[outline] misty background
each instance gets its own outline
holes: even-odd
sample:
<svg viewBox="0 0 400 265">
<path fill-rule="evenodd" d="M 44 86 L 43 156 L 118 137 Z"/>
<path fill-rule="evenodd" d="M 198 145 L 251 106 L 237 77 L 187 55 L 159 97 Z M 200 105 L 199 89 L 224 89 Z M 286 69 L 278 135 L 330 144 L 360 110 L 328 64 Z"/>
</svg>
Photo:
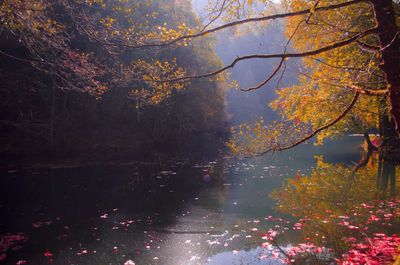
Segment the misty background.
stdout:
<svg viewBox="0 0 400 265">
<path fill-rule="evenodd" d="M 267 105 L 277 97 L 275 90 L 297 84 L 297 76 L 300 66 L 300 60 L 296 59 L 286 60 L 286 69 L 282 68 L 268 83 L 259 89 L 248 92 L 241 91 L 238 89 L 228 89 L 226 98 L 229 120 L 232 125 L 237 125 L 245 122 L 249 123 L 257 120 L 262 116 L 266 122 L 279 119 L 279 115 Z M 228 29 L 215 33 L 216 43 L 216 54 L 224 65 L 230 64 L 236 57 L 251 54 L 263 54 L 282 53 L 285 49 L 287 38 L 284 31 L 285 27 L 284 20 L 276 20 L 275 22 L 256 27 L 252 24 L 233 29 Z M 242 61 L 236 65 L 231 71 L 231 79 L 236 80 L 241 88 L 247 88 L 257 85 L 267 78 L 275 69 L 279 63 L 280 59 L 271 59 L 267 60 L 259 59 Z M 193 10 L 204 24 L 209 23 L 206 17 L 207 11 L 207 0 L 192 0 Z M 208 28 L 216 27 L 212 23 Z M 290 50 L 289 44 L 286 50 Z"/>
</svg>

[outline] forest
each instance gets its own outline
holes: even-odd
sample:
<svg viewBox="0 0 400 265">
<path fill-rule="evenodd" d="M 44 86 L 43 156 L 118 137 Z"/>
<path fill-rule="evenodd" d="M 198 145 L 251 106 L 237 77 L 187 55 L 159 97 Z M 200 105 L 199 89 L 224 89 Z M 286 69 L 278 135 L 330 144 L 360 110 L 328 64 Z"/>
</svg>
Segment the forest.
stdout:
<svg viewBox="0 0 400 265">
<path fill-rule="evenodd" d="M 339 264 L 400 265 L 400 201 L 398 197 L 400 156 L 400 2 L 396 0 L 20 0 L 2 0 L 0 4 L 0 178 L 0 264 L 106 264 L 119 265 L 182 264 L 227 265 Z"/>
<path fill-rule="evenodd" d="M 182 83 L 167 88 L 164 84 L 153 87 L 142 78 L 146 72 L 168 71 L 170 60 L 195 70 L 208 70 L 221 64 L 212 51 L 212 40 L 189 47 L 178 47 L 171 51 L 148 52 L 139 50 L 135 51 L 111 46 L 100 39 L 101 34 L 117 40 L 124 31 L 156 26 L 156 18 L 161 17 L 172 27 L 183 23 L 195 28 L 197 22 L 187 6 L 168 7 L 169 3 L 118 3 L 103 7 L 97 3 L 43 2 L 9 1 L 2 4 L 2 33 L 1 52 L 2 58 L 1 113 L 1 155 L 4 161 L 29 161 L 33 156 L 44 160 L 57 157 L 61 159 L 76 158 L 81 160 L 112 159 L 123 159 L 127 156 L 144 156 L 149 158 L 155 154 L 182 153 L 190 148 L 201 151 L 201 142 L 213 141 L 218 145 L 221 137 L 229 132 L 225 111 L 224 90 L 217 82 L 202 80 L 192 82 L 192 89 L 176 93 L 184 88 Z M 112 24 L 117 19 L 123 28 L 119 34 Z M 136 21 L 128 21 L 133 17 L 141 17 Z M 155 19 L 149 20 L 147 14 L 152 14 Z M 93 25 L 86 24 L 86 20 L 92 20 Z M 116 8 L 125 8 L 120 12 L 116 12 Z M 34 12 L 30 9 L 38 9 L 43 11 Z M 196 142 L 190 140 L 197 137 Z"/>
</svg>

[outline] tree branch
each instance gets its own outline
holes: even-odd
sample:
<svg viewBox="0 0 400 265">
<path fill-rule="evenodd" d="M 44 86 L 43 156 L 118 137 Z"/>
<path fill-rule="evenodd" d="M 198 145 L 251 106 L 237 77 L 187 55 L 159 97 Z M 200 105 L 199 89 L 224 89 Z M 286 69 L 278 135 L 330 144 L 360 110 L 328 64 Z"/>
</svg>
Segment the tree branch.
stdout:
<svg viewBox="0 0 400 265">
<path fill-rule="evenodd" d="M 328 63 L 320 59 L 316 58 L 309 58 L 316 61 L 326 66 L 336 69 L 345 70 L 361 72 L 367 72 L 367 73 L 375 76 L 380 78 L 384 78 L 385 77 L 376 73 L 367 71 L 366 69 L 353 67 L 346 67 L 336 66 Z"/>
<path fill-rule="evenodd" d="M 278 72 L 281 68 L 285 59 L 286 58 L 282 58 L 278 66 L 271 75 L 259 84 L 253 87 L 246 88 L 242 88 L 239 90 L 246 92 L 259 89 L 260 88 L 269 82 Z"/>
<path fill-rule="evenodd" d="M 375 96 L 384 95 L 388 95 L 389 91 L 388 89 L 375 89 L 377 90 L 365 88 L 355 85 L 349 85 L 348 87 L 356 91 L 357 93 L 369 96 Z"/>
<path fill-rule="evenodd" d="M 15 56 L 7 53 L 0 50 L 0 54 L 10 58 L 18 61 L 23 62 L 30 64 L 35 63 L 43 63 L 38 60 L 34 60 L 21 58 Z"/>
<path fill-rule="evenodd" d="M 359 45 L 360 49 L 366 51 L 366 52 L 370 52 L 375 53 L 380 51 L 380 47 L 371 45 L 364 42 L 358 40 L 357 43 Z"/>
<path fill-rule="evenodd" d="M 155 43 L 139 45 L 121 44 L 116 45 L 122 45 L 126 47 L 133 48 L 142 48 L 159 47 L 171 45 L 183 40 L 191 39 L 196 38 L 210 34 L 224 29 L 233 27 L 244 24 L 264 21 L 297 16 L 308 14 L 315 12 L 327 11 L 365 2 L 370 2 L 367 0 L 355 0 L 333 5 L 325 6 L 321 7 L 317 7 L 313 10 L 307 9 L 299 11 L 283 13 L 260 17 L 252 18 L 245 19 L 228 23 L 208 30 L 193 34 L 182 36 L 175 39 L 167 42 Z"/>
<path fill-rule="evenodd" d="M 203 27 L 200 31 L 200 32 L 204 32 L 206 29 L 207 28 L 221 16 L 225 7 L 226 1 L 228 0 L 224 0 L 218 13 L 214 18 L 211 18 L 209 22 L 204 26 Z"/>
<path fill-rule="evenodd" d="M 307 141 L 322 131 L 332 126 L 338 122 L 343 118 L 349 113 L 356 103 L 359 97 L 360 93 L 356 92 L 351 102 L 343 112 L 330 122 L 318 128 L 305 137 L 298 141 L 288 146 L 284 147 L 273 147 L 261 153 L 255 155 L 259 156 L 264 155 L 272 151 L 274 152 L 287 150 L 295 147 Z"/>
<path fill-rule="evenodd" d="M 238 57 L 232 61 L 232 63 L 212 72 L 197 75 L 185 76 L 172 79 L 164 80 L 149 80 L 155 82 L 174 82 L 198 78 L 202 78 L 214 76 L 219 74 L 229 69 L 234 67 L 238 62 L 246 60 L 255 59 L 266 59 L 279 58 L 283 59 L 290 58 L 297 58 L 306 57 L 319 54 L 348 45 L 356 41 L 361 38 L 373 33 L 376 31 L 376 27 L 374 27 L 345 40 L 339 41 L 327 46 L 314 50 L 298 53 L 292 53 L 270 54 L 254 54 Z"/>
<path fill-rule="evenodd" d="M 360 94 L 362 94 L 368 96 L 373 96 L 388 95 L 389 91 L 386 87 L 374 88 L 363 87 L 360 83 L 346 84 L 341 85 L 339 84 L 335 84 L 323 81 L 320 81 L 320 83 L 326 85 L 345 89 L 347 88 L 351 89 Z M 312 77 L 304 73 L 300 73 L 300 75 L 302 75 L 311 80 L 312 80 Z M 332 81 L 339 82 L 341 81 L 339 79 L 335 79 Z"/>
</svg>

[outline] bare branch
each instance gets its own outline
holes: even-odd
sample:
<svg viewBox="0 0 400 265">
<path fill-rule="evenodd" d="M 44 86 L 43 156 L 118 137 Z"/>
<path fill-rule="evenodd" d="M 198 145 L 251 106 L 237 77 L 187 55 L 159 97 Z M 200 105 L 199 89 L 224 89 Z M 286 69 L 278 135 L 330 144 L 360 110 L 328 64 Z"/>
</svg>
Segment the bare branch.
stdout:
<svg viewBox="0 0 400 265">
<path fill-rule="evenodd" d="M 367 0 L 354 0 L 338 4 L 320 7 L 315 8 L 315 10 L 307 9 L 299 11 L 277 14 L 266 16 L 245 19 L 236 21 L 219 26 L 208 30 L 197 33 L 179 37 L 173 40 L 166 42 L 146 44 L 141 45 L 121 44 L 115 44 L 131 48 L 142 48 L 159 47 L 171 45 L 184 40 L 196 38 L 220 31 L 224 29 L 233 27 L 244 24 L 265 21 L 297 16 L 308 14 L 310 14 L 313 12 L 319 12 L 342 8 L 348 6 L 360 3 L 365 3 L 370 1 Z M 111 42 L 107 44 L 112 45 Z"/>
<path fill-rule="evenodd" d="M 371 45 L 364 42 L 358 40 L 357 43 L 359 45 L 360 49 L 364 51 L 369 52 L 375 53 L 380 51 L 380 47 Z"/>
<path fill-rule="evenodd" d="M 298 53 L 292 53 L 270 54 L 254 54 L 238 57 L 230 64 L 212 72 L 207 73 L 203 74 L 179 77 L 174 79 L 162 80 L 154 80 L 154 82 L 174 82 L 198 78 L 204 78 L 214 76 L 219 74 L 229 69 L 234 67 L 238 62 L 246 60 L 255 59 L 266 59 L 279 58 L 283 59 L 290 58 L 298 58 L 311 56 L 316 55 L 335 49 L 348 45 L 356 41 L 361 38 L 371 34 L 376 31 L 376 26 L 363 32 L 355 35 L 353 37 L 340 41 L 333 43 L 330 45 L 314 50 Z"/>
<path fill-rule="evenodd" d="M 241 88 L 240 90 L 246 92 L 259 89 L 260 88 L 269 82 L 278 72 L 281 68 L 285 59 L 286 58 L 282 58 L 278 66 L 270 76 L 259 84 L 253 87 L 250 87 L 245 89 Z"/>
<path fill-rule="evenodd" d="M 221 16 L 225 7 L 226 1 L 228 0 L 224 0 L 219 11 L 217 15 L 208 22 L 200 31 L 201 32 L 205 32 L 203 31 L 207 28 Z"/>
<path fill-rule="evenodd" d="M 12 59 L 23 62 L 31 64 L 34 63 L 41 63 L 40 61 L 36 60 L 30 60 L 22 58 L 17 57 L 7 53 L 0 50 L 0 54 L 1 54 Z"/>
<path fill-rule="evenodd" d="M 255 155 L 260 156 L 266 154 L 272 151 L 274 152 L 287 150 L 295 147 L 309 140 L 316 135 L 322 131 L 334 125 L 342 119 L 349 113 L 356 103 L 358 99 L 360 94 L 359 92 L 355 92 L 355 94 L 351 102 L 346 108 L 343 112 L 334 119 L 325 125 L 322 126 L 318 128 L 305 137 L 298 141 L 288 146 L 284 147 L 273 147 L 261 153 Z"/>
<path fill-rule="evenodd" d="M 286 69 L 285 57 L 282 57 L 280 62 L 278 66 L 274 71 L 272 74 L 259 84 L 253 87 L 248 88 L 239 90 L 246 92 L 259 89 L 260 88 L 268 83 L 278 72 L 281 68 L 284 63 L 284 67 L 285 66 L 278 83 L 279 84 L 281 80 Z M 300 27 L 302 23 L 308 23 L 308 22 L 311 17 L 313 13 L 310 13 L 307 19 L 308 20 L 301 20 L 298 24 L 293 32 L 287 41 L 284 47 L 284 54 L 288 53 L 287 52 L 287 48 L 293 38 L 297 32 Z M 319 0 L 315 2 L 314 8 L 318 5 L 319 1 Z"/>
<path fill-rule="evenodd" d="M 400 33 L 400 31 L 397 31 L 393 38 L 392 39 L 386 46 L 382 47 L 379 51 L 383 51 L 393 44 L 393 43 L 396 39 L 397 37 Z"/>
</svg>

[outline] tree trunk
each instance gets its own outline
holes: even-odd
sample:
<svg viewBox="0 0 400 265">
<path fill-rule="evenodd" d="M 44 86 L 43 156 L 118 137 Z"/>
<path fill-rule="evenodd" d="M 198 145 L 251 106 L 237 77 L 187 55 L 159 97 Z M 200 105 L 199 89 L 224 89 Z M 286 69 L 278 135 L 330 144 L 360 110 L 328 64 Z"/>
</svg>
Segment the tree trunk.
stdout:
<svg viewBox="0 0 400 265">
<path fill-rule="evenodd" d="M 50 149 L 53 150 L 54 149 L 55 141 L 55 121 L 56 95 L 56 85 L 55 78 L 56 77 L 52 76 L 51 83 L 51 97 L 50 114 L 49 139 L 50 145 Z"/>
<path fill-rule="evenodd" d="M 68 97 L 68 93 L 69 92 L 65 91 L 63 93 L 63 100 L 62 123 L 62 148 L 65 149 L 67 145 L 67 109 Z"/>
<path fill-rule="evenodd" d="M 400 37 L 398 34 L 398 26 L 397 28 L 393 4 L 392 0 L 374 0 L 372 3 L 374 8 L 375 16 L 378 27 L 377 31 L 381 49 L 382 49 L 382 63 L 381 67 L 385 74 L 385 77 L 388 85 L 389 93 L 389 99 L 391 106 L 391 114 L 396 126 L 397 135 L 400 135 Z"/>
<path fill-rule="evenodd" d="M 386 99 L 387 98 L 381 97 L 383 98 L 379 98 L 379 132 L 382 142 L 383 140 L 384 147 L 387 143 L 389 145 L 393 143 L 395 141 L 396 135 L 395 125 L 393 119 L 390 118 L 390 115 L 388 109 L 388 103 Z"/>
<path fill-rule="evenodd" d="M 395 179 L 396 167 L 394 163 L 395 162 L 385 158 L 381 156 L 380 155 L 379 160 L 380 166 L 379 164 L 378 179 L 379 185 L 378 187 L 381 193 L 381 199 L 386 199 L 387 197 L 387 192 L 389 184 L 390 183 L 389 197 L 393 198 L 395 194 Z"/>
<path fill-rule="evenodd" d="M 400 138 L 399 138 L 395 128 L 394 120 L 390 118 L 390 114 L 388 110 L 388 102 L 386 98 L 379 98 L 379 132 L 382 142 L 380 146 L 380 152 L 387 158 L 391 157 L 392 160 L 400 160 Z"/>
</svg>

